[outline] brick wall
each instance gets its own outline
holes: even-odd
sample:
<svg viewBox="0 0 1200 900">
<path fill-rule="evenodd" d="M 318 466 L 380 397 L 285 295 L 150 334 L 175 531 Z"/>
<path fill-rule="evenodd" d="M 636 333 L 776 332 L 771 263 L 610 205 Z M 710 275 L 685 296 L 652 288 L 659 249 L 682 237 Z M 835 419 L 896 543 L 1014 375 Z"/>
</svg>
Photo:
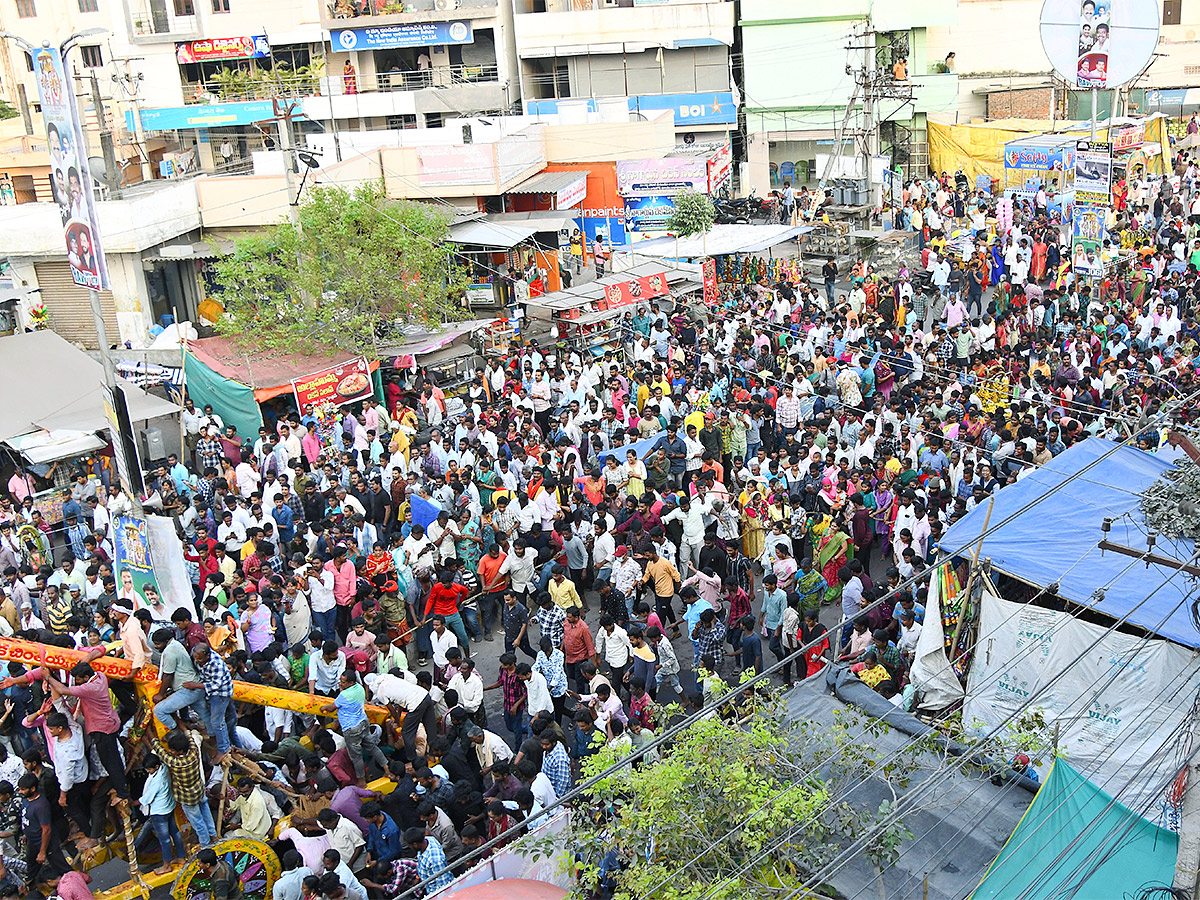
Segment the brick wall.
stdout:
<svg viewBox="0 0 1200 900">
<path fill-rule="evenodd" d="M 987 98 L 987 116 L 988 120 L 1013 117 L 1020 118 L 1043 119 L 1049 118 L 1052 88 L 1042 87 L 990 93 Z"/>
</svg>

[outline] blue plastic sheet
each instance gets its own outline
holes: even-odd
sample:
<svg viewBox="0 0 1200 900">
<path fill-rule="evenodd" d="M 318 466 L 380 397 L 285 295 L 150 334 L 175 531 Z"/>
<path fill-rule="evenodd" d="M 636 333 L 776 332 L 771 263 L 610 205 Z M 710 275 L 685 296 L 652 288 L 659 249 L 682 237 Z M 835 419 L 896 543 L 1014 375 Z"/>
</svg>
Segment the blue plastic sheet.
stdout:
<svg viewBox="0 0 1200 900">
<path fill-rule="evenodd" d="M 1114 448 L 1115 443 L 1092 437 L 1072 447 L 1020 481 L 997 492 L 989 527 L 1001 526 L 983 541 L 980 559 L 990 558 L 993 568 L 1040 587 L 1058 582 L 1058 595 L 1117 619 L 1128 615 L 1128 622 L 1188 647 L 1200 647 L 1200 632 L 1192 622 L 1191 601 L 1200 594 L 1189 575 L 1164 566 L 1149 565 L 1113 551 L 1102 553 L 1097 544 L 1103 539 L 1102 524 L 1105 517 L 1114 519 L 1108 540 L 1140 551 L 1146 549 L 1148 529 L 1140 510 L 1140 493 L 1173 465 L 1168 458 L 1124 446 L 1086 472 L 1086 467 Z M 974 544 L 983 530 L 987 503 L 979 505 L 949 529 L 940 545 L 947 551 Z M 1184 562 L 1193 552 L 1192 540 L 1171 541 L 1159 535 L 1154 552 Z M 1009 517 L 1042 494 L 1080 472 L 1080 476 L 1009 522 Z"/>
</svg>

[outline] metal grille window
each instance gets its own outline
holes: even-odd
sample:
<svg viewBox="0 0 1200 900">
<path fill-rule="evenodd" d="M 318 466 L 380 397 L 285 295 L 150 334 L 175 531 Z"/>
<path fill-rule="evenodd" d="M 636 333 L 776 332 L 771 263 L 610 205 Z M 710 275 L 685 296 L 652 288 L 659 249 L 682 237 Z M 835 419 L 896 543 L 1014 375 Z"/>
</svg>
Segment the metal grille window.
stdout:
<svg viewBox="0 0 1200 900">
<path fill-rule="evenodd" d="M 25 18 L 36 17 L 37 14 L 36 9 L 35 0 L 16 0 L 16 5 L 17 13 L 19 18 Z"/>
<path fill-rule="evenodd" d="M 84 45 L 80 47 L 82 59 L 84 66 L 88 68 L 99 68 L 103 66 L 102 52 L 100 45 Z M 89 0 L 80 0 L 81 7 Z M 96 0 L 90 0 L 94 6 Z"/>
</svg>

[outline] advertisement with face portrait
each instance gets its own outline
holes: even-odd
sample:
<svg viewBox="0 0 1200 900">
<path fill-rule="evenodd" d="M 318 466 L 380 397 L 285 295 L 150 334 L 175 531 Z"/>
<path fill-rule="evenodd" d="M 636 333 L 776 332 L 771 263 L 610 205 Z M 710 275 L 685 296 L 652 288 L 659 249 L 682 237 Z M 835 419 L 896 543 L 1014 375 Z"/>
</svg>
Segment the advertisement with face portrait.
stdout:
<svg viewBox="0 0 1200 900">
<path fill-rule="evenodd" d="M 97 290 L 111 288 L 98 227 L 93 182 L 88 163 L 87 145 L 84 140 L 71 79 L 66 75 L 62 55 L 57 48 L 45 47 L 33 51 L 34 68 L 47 135 L 48 149 L 51 165 L 50 182 L 53 197 L 58 206 L 64 229 L 68 260 L 75 284 Z"/>
<path fill-rule="evenodd" d="M 152 563 L 149 529 L 145 519 L 122 516 L 114 518 L 114 572 L 117 584 L 117 603 L 132 608 L 135 613 L 142 609 L 148 610 L 156 621 L 168 621 L 170 613 L 163 601 Z"/>
</svg>

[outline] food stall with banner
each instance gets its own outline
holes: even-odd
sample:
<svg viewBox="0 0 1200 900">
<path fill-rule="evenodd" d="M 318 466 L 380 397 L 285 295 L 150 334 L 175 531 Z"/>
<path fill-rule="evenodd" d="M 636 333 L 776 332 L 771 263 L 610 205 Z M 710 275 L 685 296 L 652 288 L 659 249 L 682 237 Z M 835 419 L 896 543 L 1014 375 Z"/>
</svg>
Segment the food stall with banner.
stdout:
<svg viewBox="0 0 1200 900">
<path fill-rule="evenodd" d="M 522 338 L 542 341 L 543 337 L 555 344 L 565 343 L 597 357 L 609 351 L 619 354 L 622 350 L 620 323 L 622 313 L 641 307 L 648 308 L 651 302 L 666 310 L 673 309 L 674 301 L 701 292 L 700 273 L 670 267 L 660 263 L 644 263 L 585 284 L 529 300 L 528 319 L 521 323 Z"/>
<path fill-rule="evenodd" d="M 264 407 L 268 414 L 300 409 L 299 403 L 340 405 L 382 396 L 377 362 L 345 352 L 315 348 L 309 353 L 278 354 L 245 352 L 229 338 L 213 337 L 189 342 L 184 355 L 184 364 L 187 392 L 198 408 L 210 403 L 226 424 L 235 425 L 241 438 L 255 435 L 264 421 Z"/>
<path fill-rule="evenodd" d="M 728 297 L 737 286 L 753 284 L 764 277 L 771 285 L 782 281 L 798 285 L 805 275 L 800 249 L 804 235 L 814 232 L 814 226 L 731 224 L 713 225 L 706 234 L 677 239 L 669 237 L 638 243 L 634 247 L 631 255 L 685 264 L 700 260 L 711 263 L 710 283 L 705 292 L 706 302 L 719 303 Z"/>
<path fill-rule="evenodd" d="M 1044 183 L 1048 196 L 1048 209 L 1062 213 L 1064 219 L 1069 218 L 1073 196 L 1069 186 L 1074 166 L 1074 149 L 1080 135 L 1048 133 L 1021 137 L 1004 144 L 1004 181 L 1002 196 L 1017 201 L 1034 201 L 1039 185 Z"/>
</svg>

